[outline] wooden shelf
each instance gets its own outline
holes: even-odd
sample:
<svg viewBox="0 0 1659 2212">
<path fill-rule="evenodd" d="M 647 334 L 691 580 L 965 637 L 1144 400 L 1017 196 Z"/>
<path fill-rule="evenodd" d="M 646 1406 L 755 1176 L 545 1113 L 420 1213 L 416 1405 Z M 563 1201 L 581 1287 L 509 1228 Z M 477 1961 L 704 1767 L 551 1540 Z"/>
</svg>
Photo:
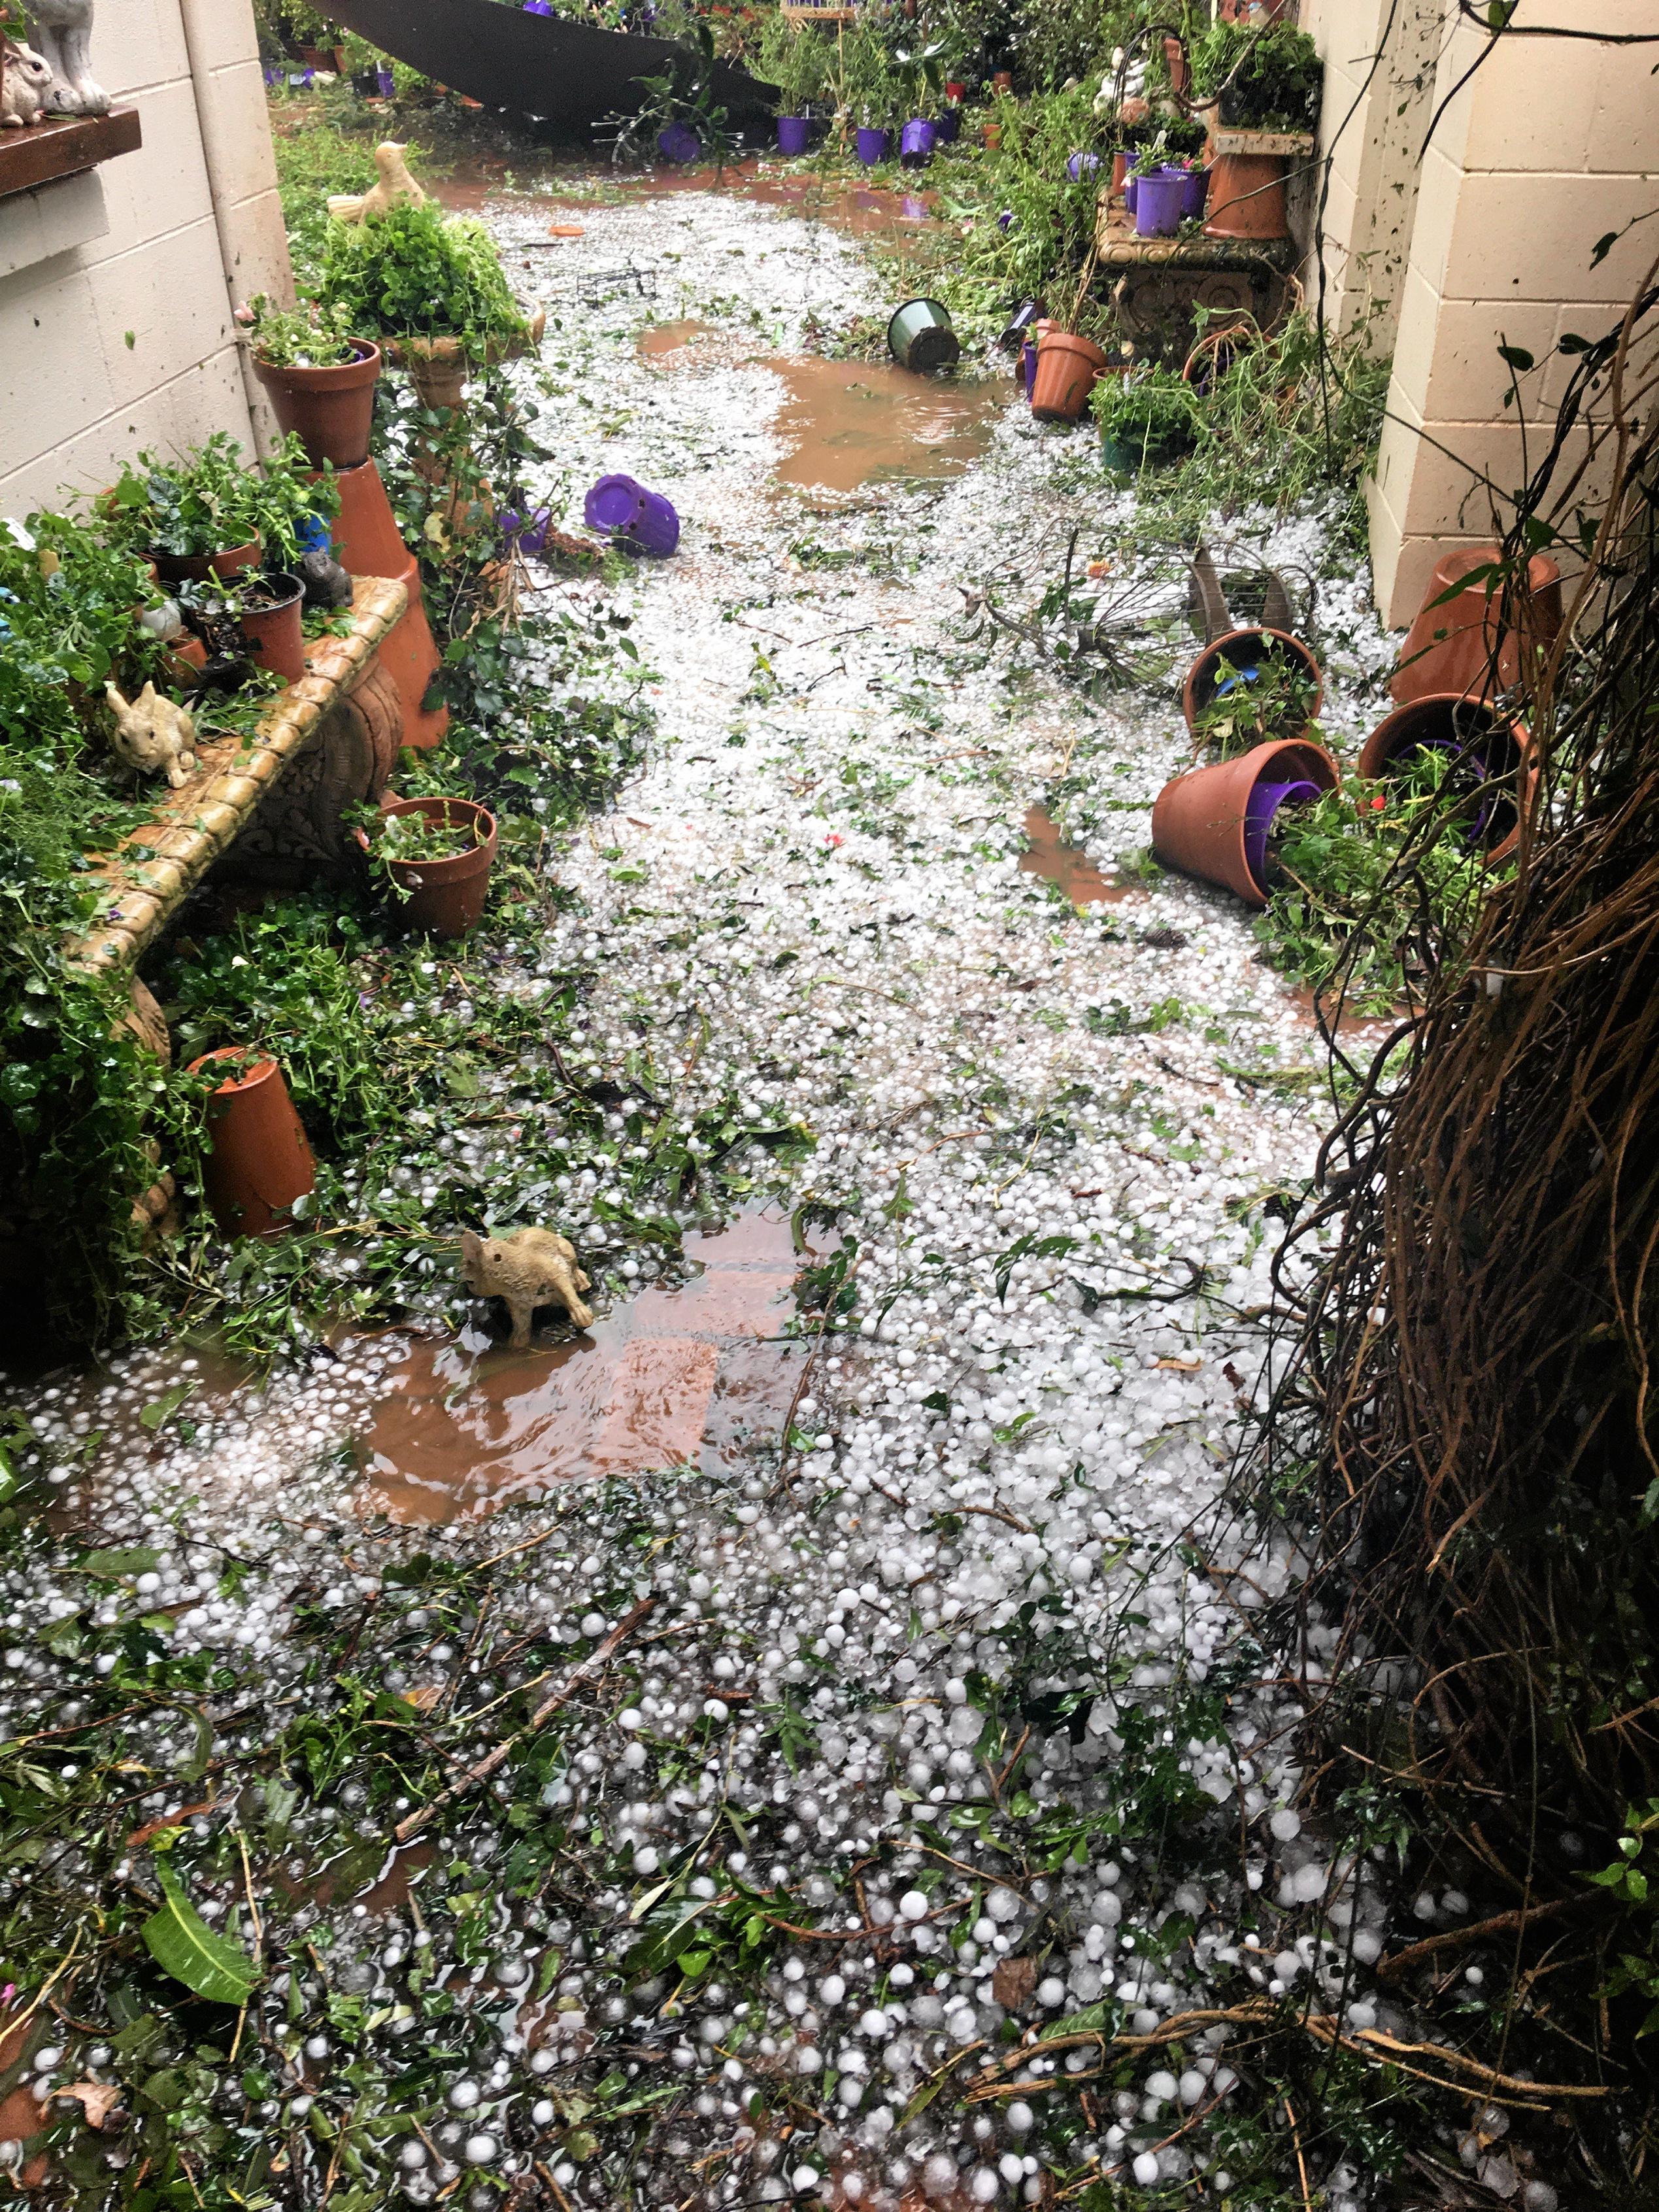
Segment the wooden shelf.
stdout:
<svg viewBox="0 0 1659 2212">
<path fill-rule="evenodd" d="M 0 135 L 0 197 L 32 190 L 57 179 L 73 174 L 139 148 L 142 139 L 137 110 L 120 107 L 102 117 L 55 118 Z"/>
</svg>

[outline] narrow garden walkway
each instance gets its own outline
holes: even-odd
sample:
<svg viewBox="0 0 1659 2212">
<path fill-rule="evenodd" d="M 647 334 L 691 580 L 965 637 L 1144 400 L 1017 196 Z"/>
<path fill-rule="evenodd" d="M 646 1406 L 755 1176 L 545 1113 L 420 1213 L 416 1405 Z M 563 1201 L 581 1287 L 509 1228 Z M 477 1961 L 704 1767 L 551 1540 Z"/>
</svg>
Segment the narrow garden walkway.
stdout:
<svg viewBox="0 0 1659 2212">
<path fill-rule="evenodd" d="M 573 525 L 589 482 L 621 469 L 672 497 L 685 526 L 679 554 L 614 581 L 548 580 L 548 602 L 621 607 L 657 722 L 648 761 L 560 862 L 561 910 L 506 953 L 521 997 L 578 970 L 590 1063 L 690 1119 L 724 1100 L 758 1138 L 749 1216 L 684 1223 L 687 1261 L 608 1261 L 613 1194 L 514 1114 L 494 1141 L 525 1157 L 528 1218 L 569 1233 L 596 1280 L 596 1328 L 512 1354 L 471 1325 L 348 1339 L 260 1391 L 160 1353 L 34 1404 L 38 1433 L 100 1438 L 78 1487 L 112 1560 L 110 1617 L 158 1617 L 176 1655 L 251 1646 L 269 1662 L 272 1710 L 307 1698 L 301 1621 L 361 1613 L 346 1668 L 427 1713 L 475 1706 L 477 1771 L 457 1772 L 440 1850 L 430 1808 L 401 1797 L 387 1819 L 318 1742 L 336 1820 L 290 1834 L 285 1890 L 260 1875 L 275 1986 L 290 1960 L 290 2076 L 263 2079 L 265 2118 L 386 2107 L 378 2144 L 409 2201 L 496 2205 L 504 2178 L 543 2169 L 570 2204 L 1050 2203 L 1106 2175 L 1151 2189 L 1279 2159 L 1280 2111 L 1252 2112 L 1226 2049 L 1256 2002 L 1299 1986 L 1331 2033 L 1374 2030 L 1377 1901 L 1298 1830 L 1288 1698 L 1244 1632 L 1291 1571 L 1217 1516 L 1238 1422 L 1255 1389 L 1277 1194 L 1308 1173 L 1327 1109 L 1319 1039 L 1224 895 L 1126 865 L 1188 743 L 1168 680 L 1092 693 L 1009 629 L 1067 569 L 1134 619 L 1136 665 L 1169 677 L 1192 652 L 1178 560 L 1129 552 L 1133 500 L 1105 488 L 1088 433 L 1044 432 L 1002 386 L 912 386 L 890 367 L 809 359 L 808 337 L 891 307 L 852 234 L 742 191 L 615 192 L 495 202 L 487 212 L 517 281 L 549 305 L 541 433 Z M 531 1744 L 497 1767 L 492 1704 L 524 1683 L 518 1638 L 535 1630 L 584 1656 Z M 1343 731 L 1346 691 L 1384 653 L 1356 584 L 1320 575 L 1318 621 Z M 166 1782 L 137 1819 L 214 1795 L 191 1771 L 189 1716 L 158 1711 L 133 1735 Z M 187 1384 L 202 1418 L 186 1441 L 144 1416 Z M 13 1733 L 46 1662 L 15 1653 Z M 1268 550 L 1318 569 L 1317 535 L 1304 525 Z M 1003 2030 L 1075 2026 L 1024 2060 Z M 242 1926 L 241 1867 L 228 1865 L 219 1924 Z M 419 2130 L 391 2118 L 411 2078 L 428 2099 Z M 1200 2008 L 1171 2070 L 1164 2023 Z"/>
</svg>

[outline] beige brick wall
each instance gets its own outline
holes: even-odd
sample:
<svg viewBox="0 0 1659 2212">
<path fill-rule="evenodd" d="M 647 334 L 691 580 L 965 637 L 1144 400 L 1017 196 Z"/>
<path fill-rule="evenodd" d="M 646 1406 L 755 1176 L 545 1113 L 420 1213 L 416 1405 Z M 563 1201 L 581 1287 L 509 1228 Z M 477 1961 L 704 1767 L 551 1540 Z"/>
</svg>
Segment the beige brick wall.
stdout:
<svg viewBox="0 0 1659 2212">
<path fill-rule="evenodd" d="M 20 514 L 51 501 L 62 486 L 97 489 L 137 447 L 182 447 L 221 428 L 249 445 L 266 432 L 255 416 L 231 317 L 234 302 L 263 288 L 291 297 L 291 283 L 249 0 L 102 0 L 93 37 L 93 71 L 119 102 L 139 109 L 144 143 L 94 173 L 105 204 L 106 233 L 0 276 L 0 514 Z M 5 236 L 6 202 L 0 199 L 0 237 Z"/>
<path fill-rule="evenodd" d="M 1379 607 L 1393 623 L 1409 620 L 1441 553 L 1499 532 L 1513 513 L 1512 498 L 1538 454 L 1570 365 L 1553 350 L 1565 332 L 1600 335 L 1637 287 L 1656 248 L 1655 225 L 1643 222 L 1592 268 L 1595 241 L 1659 207 L 1659 99 L 1651 74 L 1653 49 L 1609 47 L 1592 40 L 1504 37 L 1444 112 L 1422 163 L 1398 322 L 1389 407 L 1371 498 L 1371 543 Z M 1576 29 L 1659 33 L 1659 0 L 1552 0 L 1547 20 Z M 1448 13 L 1432 99 L 1438 105 L 1486 44 L 1484 34 Z M 1503 342 L 1530 351 L 1541 367 L 1523 382 L 1519 405 L 1504 405 L 1511 374 L 1496 350 Z"/>
</svg>

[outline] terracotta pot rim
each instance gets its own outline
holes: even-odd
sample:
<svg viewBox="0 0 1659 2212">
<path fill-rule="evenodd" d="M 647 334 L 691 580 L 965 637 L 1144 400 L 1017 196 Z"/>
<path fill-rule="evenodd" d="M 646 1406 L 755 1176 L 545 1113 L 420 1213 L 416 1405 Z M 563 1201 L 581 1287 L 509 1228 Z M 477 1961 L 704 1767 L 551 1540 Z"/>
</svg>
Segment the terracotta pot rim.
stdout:
<svg viewBox="0 0 1659 2212">
<path fill-rule="evenodd" d="M 1153 806 L 1153 848 L 1167 864 L 1213 882 L 1258 908 L 1268 906 L 1268 894 L 1249 869 L 1244 837 L 1250 794 L 1270 767 L 1287 755 L 1299 756 L 1311 781 L 1320 781 L 1327 791 L 1341 789 L 1341 769 L 1327 748 L 1305 737 L 1268 740 L 1234 757 L 1192 769 L 1166 783 Z M 1171 859 L 1160 840 L 1159 816 L 1174 793 L 1201 781 L 1226 790 L 1228 812 L 1202 825 L 1193 843 L 1202 846 L 1208 866 L 1187 865 L 1199 857 L 1190 846 L 1181 860 Z"/>
<path fill-rule="evenodd" d="M 291 571 L 260 572 L 257 580 L 271 589 L 282 583 L 293 587 L 279 597 L 266 599 L 245 611 L 258 617 L 270 617 L 286 611 L 303 597 L 305 586 L 302 579 Z"/>
<path fill-rule="evenodd" d="M 216 1085 L 212 1096 L 245 1092 L 265 1082 L 279 1072 L 279 1065 L 275 1057 L 251 1046 L 231 1045 L 215 1048 L 188 1063 L 185 1073 L 197 1073 L 219 1061 L 228 1060 L 247 1060 L 247 1065 L 242 1075 L 229 1077 Z"/>
<path fill-rule="evenodd" d="M 418 862 L 391 860 L 385 865 L 400 883 L 409 875 L 416 878 L 415 889 L 451 882 L 476 872 L 492 862 L 497 848 L 497 822 L 492 811 L 480 802 L 457 796 L 384 800 L 380 808 L 382 818 L 415 812 L 432 817 L 440 808 L 446 825 L 452 821 L 451 809 L 463 809 L 474 817 L 475 842 L 463 852 Z M 354 833 L 360 846 L 366 854 L 372 852 L 369 834 L 360 829 Z"/>
<path fill-rule="evenodd" d="M 1244 640 L 1275 640 L 1291 648 L 1295 656 L 1305 660 L 1315 677 L 1315 694 L 1303 732 L 1316 723 L 1324 699 L 1323 670 L 1309 647 L 1292 633 L 1267 625 L 1247 625 L 1226 633 L 1206 644 L 1194 659 L 1183 685 L 1182 700 L 1184 717 L 1190 731 L 1195 731 L 1196 716 L 1209 702 L 1209 694 L 1201 701 L 1197 693 L 1202 674 L 1208 673 L 1207 665 L 1214 659 L 1226 656 L 1225 648 Z M 1263 742 L 1300 742 L 1302 732 L 1290 738 Z"/>
<path fill-rule="evenodd" d="M 305 392 L 352 389 L 378 378 L 384 362 L 381 347 L 372 340 L 354 337 L 348 341 L 357 350 L 350 361 L 324 365 L 277 365 L 268 361 L 255 350 L 252 356 L 256 373 L 263 381 L 287 385 Z"/>
<path fill-rule="evenodd" d="M 1429 692 L 1396 705 L 1371 732 L 1360 750 L 1355 771 L 1364 780 L 1383 781 L 1398 757 L 1395 746 L 1383 742 L 1417 719 L 1430 719 L 1425 710 L 1459 710 L 1484 717 L 1488 727 L 1483 734 L 1508 736 L 1516 746 L 1514 789 L 1507 802 L 1515 809 L 1516 821 L 1504 837 L 1480 850 L 1480 859 L 1488 866 L 1500 866 L 1512 854 L 1519 840 L 1522 813 L 1538 782 L 1539 772 L 1535 745 L 1529 726 L 1517 715 L 1506 714 L 1486 698 L 1467 692 Z"/>
<path fill-rule="evenodd" d="M 159 580 L 165 581 L 201 580 L 212 574 L 225 581 L 249 568 L 257 568 L 263 555 L 263 538 L 258 537 L 237 545 L 222 547 L 208 555 L 176 556 L 152 550 L 145 556 L 157 570 Z"/>
</svg>

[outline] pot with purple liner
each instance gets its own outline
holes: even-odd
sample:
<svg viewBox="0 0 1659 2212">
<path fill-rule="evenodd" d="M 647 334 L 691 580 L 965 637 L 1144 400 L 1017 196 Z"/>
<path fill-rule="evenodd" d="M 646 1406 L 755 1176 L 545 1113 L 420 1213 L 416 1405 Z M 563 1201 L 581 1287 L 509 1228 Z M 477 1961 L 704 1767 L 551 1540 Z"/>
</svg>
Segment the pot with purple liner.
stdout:
<svg viewBox="0 0 1659 2212">
<path fill-rule="evenodd" d="M 775 119 L 778 152 L 786 158 L 798 157 L 807 152 L 810 130 L 810 119 L 804 116 L 781 116 Z"/>
<path fill-rule="evenodd" d="M 1283 810 L 1311 803 L 1339 785 L 1337 765 L 1324 748 L 1305 739 L 1287 739 L 1263 744 L 1233 758 L 1190 771 L 1167 783 L 1153 805 L 1151 842 L 1159 860 L 1173 867 L 1230 890 L 1251 906 L 1265 907 L 1271 891 L 1271 847 L 1275 821 Z"/>
<path fill-rule="evenodd" d="M 872 126 L 859 126 L 856 133 L 856 149 L 857 160 L 865 167 L 874 167 L 886 160 L 889 151 L 891 135 L 887 130 Z"/>
<path fill-rule="evenodd" d="M 1465 694 L 1429 694 L 1395 708 L 1368 737 L 1359 757 L 1358 774 L 1364 780 L 1385 781 L 1408 769 L 1414 756 L 1431 751 L 1450 756 L 1446 781 L 1470 796 L 1468 840 L 1494 863 L 1507 859 L 1519 835 L 1519 808 L 1535 784 L 1537 772 L 1529 732 L 1523 723 Z"/>
</svg>

